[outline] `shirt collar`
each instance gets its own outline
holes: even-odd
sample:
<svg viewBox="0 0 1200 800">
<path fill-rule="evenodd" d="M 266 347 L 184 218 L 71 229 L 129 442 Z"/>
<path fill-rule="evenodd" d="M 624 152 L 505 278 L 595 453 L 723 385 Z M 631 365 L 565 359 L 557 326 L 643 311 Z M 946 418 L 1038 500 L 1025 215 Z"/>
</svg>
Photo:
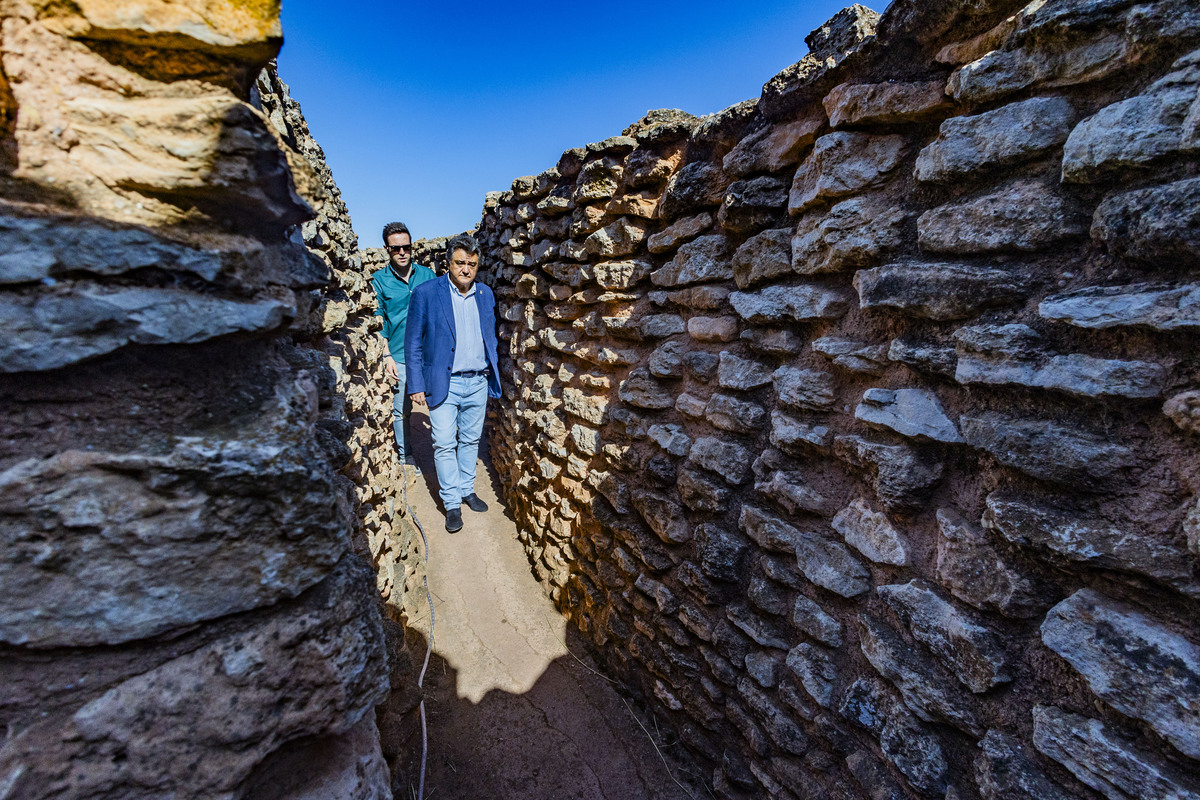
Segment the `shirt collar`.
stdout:
<svg viewBox="0 0 1200 800">
<path fill-rule="evenodd" d="M 476 291 L 478 282 L 474 281 L 466 294 L 464 295 L 459 291 L 457 287 L 450 278 L 449 274 L 447 272 L 446 278 L 451 290 L 452 294 L 464 300 L 472 296 Z"/>
</svg>

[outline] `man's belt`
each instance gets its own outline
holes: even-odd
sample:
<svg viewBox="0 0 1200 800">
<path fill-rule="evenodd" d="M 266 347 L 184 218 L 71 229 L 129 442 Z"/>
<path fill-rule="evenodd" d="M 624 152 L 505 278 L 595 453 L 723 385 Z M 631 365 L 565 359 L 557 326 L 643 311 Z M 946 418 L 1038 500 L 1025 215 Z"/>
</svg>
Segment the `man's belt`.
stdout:
<svg viewBox="0 0 1200 800">
<path fill-rule="evenodd" d="M 490 371 L 486 368 L 479 370 L 466 370 L 452 373 L 451 377 L 472 378 L 478 376 L 486 376 Z"/>
</svg>

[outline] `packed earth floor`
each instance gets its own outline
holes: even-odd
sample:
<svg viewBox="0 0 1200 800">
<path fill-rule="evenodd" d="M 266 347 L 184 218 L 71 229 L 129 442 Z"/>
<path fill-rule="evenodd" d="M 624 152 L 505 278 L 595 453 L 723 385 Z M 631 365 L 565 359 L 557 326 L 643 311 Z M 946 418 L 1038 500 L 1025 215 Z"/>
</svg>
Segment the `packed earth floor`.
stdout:
<svg viewBox="0 0 1200 800">
<path fill-rule="evenodd" d="M 427 798 L 491 797 L 496 799 L 667 800 L 709 796 L 674 756 L 679 746 L 630 698 L 625 696 L 600 672 L 532 574 L 514 525 L 497 496 L 499 485 L 489 464 L 486 434 L 481 447 L 477 492 L 490 506 L 482 515 L 463 508 L 464 528 L 448 535 L 438 501 L 427 415 L 418 410 L 411 416 L 420 475 L 409 487 L 408 501 L 429 542 L 428 581 L 433 604 L 433 653 L 426 677 L 424 695 L 428 721 Z M 430 616 L 422 586 L 413 591 L 411 631 L 425 639 L 413 650 L 423 654 L 430 634 Z M 397 797 L 415 797 L 417 786 Z"/>
</svg>

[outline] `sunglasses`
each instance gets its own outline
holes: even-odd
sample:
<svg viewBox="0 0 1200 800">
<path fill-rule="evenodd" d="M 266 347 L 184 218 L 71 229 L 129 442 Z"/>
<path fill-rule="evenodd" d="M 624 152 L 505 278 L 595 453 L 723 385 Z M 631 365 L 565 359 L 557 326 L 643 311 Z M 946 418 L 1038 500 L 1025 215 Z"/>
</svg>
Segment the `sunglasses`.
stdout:
<svg viewBox="0 0 1200 800">
<path fill-rule="evenodd" d="M 385 250 L 390 253 L 404 253 L 412 251 L 412 244 L 409 245 L 385 246 Z"/>
</svg>

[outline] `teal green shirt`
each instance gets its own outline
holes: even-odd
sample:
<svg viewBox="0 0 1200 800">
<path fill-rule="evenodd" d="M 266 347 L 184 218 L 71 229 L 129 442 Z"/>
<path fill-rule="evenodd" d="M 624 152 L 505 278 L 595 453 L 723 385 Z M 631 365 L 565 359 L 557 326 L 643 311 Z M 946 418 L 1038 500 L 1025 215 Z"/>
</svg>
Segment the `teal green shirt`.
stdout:
<svg viewBox="0 0 1200 800">
<path fill-rule="evenodd" d="M 383 335 L 387 341 L 390 354 L 397 363 L 404 364 L 405 338 L 410 296 L 413 290 L 419 285 L 436 277 L 434 272 L 428 267 L 417 264 L 412 265 L 408 282 L 403 281 L 396 276 L 390 262 L 373 275 L 372 282 L 378 305 L 375 315 L 383 318 Z"/>
</svg>

